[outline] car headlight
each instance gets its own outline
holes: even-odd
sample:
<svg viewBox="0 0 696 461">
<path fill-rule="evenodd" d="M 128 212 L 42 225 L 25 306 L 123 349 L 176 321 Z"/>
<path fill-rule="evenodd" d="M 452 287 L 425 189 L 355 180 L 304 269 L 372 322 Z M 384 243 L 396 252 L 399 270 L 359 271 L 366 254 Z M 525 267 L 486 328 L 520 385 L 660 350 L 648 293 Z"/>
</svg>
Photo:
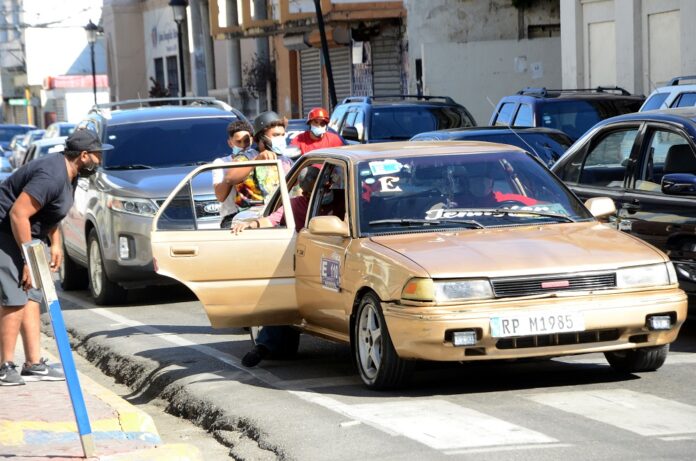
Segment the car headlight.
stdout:
<svg viewBox="0 0 696 461">
<path fill-rule="evenodd" d="M 616 272 L 616 278 L 617 288 L 634 288 L 654 286 L 670 285 L 677 282 L 676 272 L 671 262 L 621 269 Z"/>
<path fill-rule="evenodd" d="M 402 299 L 413 301 L 441 303 L 493 298 L 493 291 L 490 282 L 484 279 L 448 280 L 435 280 L 423 278 L 415 278 L 408 281 L 402 291 Z"/>
<path fill-rule="evenodd" d="M 111 196 L 107 201 L 107 207 L 113 211 L 141 216 L 154 217 L 157 211 L 157 206 L 153 201 L 148 199 L 130 198 Z"/>
</svg>

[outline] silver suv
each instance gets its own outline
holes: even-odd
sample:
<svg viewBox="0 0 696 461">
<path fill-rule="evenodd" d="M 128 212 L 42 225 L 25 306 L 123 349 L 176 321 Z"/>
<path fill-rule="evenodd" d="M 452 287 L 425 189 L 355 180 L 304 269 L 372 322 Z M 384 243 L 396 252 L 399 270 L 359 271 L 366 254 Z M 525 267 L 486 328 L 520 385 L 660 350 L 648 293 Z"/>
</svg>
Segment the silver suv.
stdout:
<svg viewBox="0 0 696 461">
<path fill-rule="evenodd" d="M 88 284 L 96 304 L 116 304 L 125 301 L 128 289 L 176 283 L 155 273 L 149 238 L 154 215 L 167 196 L 186 174 L 198 165 L 210 162 L 228 151 L 226 128 L 230 122 L 246 119 L 240 112 L 213 98 L 170 98 L 163 100 L 133 100 L 96 106 L 77 127 L 96 131 L 103 141 L 113 145 L 115 149 L 104 153 L 102 164 L 94 176 L 79 179 L 73 206 L 61 224 L 65 257 L 60 269 L 61 282 L 64 290 L 84 289 Z M 211 185 L 193 199 L 200 218 L 199 227 L 219 227 L 219 206 Z M 160 105 L 174 103 L 187 105 Z"/>
<path fill-rule="evenodd" d="M 695 74 L 690 76 L 682 76 L 673 78 L 667 86 L 656 88 L 648 97 L 640 109 L 641 112 L 658 109 L 686 107 L 692 107 L 696 105 L 696 78 Z M 692 83 L 684 83 L 689 80 Z"/>
</svg>

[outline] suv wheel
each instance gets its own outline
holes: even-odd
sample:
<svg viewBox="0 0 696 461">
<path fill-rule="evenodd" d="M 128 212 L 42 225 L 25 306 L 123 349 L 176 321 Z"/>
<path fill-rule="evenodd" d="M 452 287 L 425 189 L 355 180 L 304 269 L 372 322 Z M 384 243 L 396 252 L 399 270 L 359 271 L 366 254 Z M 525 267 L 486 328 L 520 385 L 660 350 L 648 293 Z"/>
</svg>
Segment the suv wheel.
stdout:
<svg viewBox="0 0 696 461">
<path fill-rule="evenodd" d="M 127 292 L 122 287 L 108 279 L 104 266 L 100 245 L 96 230 L 92 229 L 89 234 L 88 241 L 88 269 L 90 290 L 96 304 L 101 305 L 119 304 L 125 301 Z"/>
<path fill-rule="evenodd" d="M 62 289 L 66 291 L 79 290 L 85 289 L 88 284 L 87 272 L 85 268 L 74 262 L 65 249 L 63 245 L 63 256 L 62 261 L 59 267 L 59 275 Z"/>
</svg>

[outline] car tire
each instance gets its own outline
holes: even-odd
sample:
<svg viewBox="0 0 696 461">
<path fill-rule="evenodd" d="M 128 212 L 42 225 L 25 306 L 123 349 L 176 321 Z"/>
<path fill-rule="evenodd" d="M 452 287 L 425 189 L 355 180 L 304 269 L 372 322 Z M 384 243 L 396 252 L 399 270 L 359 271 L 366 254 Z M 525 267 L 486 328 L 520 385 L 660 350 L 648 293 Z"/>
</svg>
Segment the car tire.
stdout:
<svg viewBox="0 0 696 461">
<path fill-rule="evenodd" d="M 605 352 L 605 356 L 610 365 L 616 370 L 623 373 L 630 373 L 652 371 L 659 369 L 664 363 L 667 357 L 669 350 L 669 344 L 660 346 L 640 348 L 639 349 Z"/>
<path fill-rule="evenodd" d="M 62 261 L 59 267 L 59 275 L 62 289 L 65 291 L 81 290 L 87 288 L 88 282 L 87 270 L 75 262 L 68 254 L 63 246 L 63 256 Z"/>
<path fill-rule="evenodd" d="M 295 357 L 299 348 L 301 331 L 289 326 L 284 332 L 282 342 L 282 351 L 277 351 L 271 354 L 271 358 L 276 359 L 289 359 Z M 250 337 L 253 345 L 257 346 L 257 338 L 260 332 L 265 327 L 261 326 L 253 326 L 249 328 Z"/>
<path fill-rule="evenodd" d="M 88 271 L 90 292 L 96 304 L 101 305 L 122 304 L 126 299 L 127 292 L 122 287 L 108 279 L 103 262 L 102 252 L 96 230 L 92 229 L 89 234 L 88 239 Z"/>
<path fill-rule="evenodd" d="M 360 301 L 356 314 L 351 341 L 351 347 L 354 361 L 364 384 L 370 389 L 379 390 L 392 389 L 401 387 L 409 380 L 413 367 L 413 362 L 401 359 L 396 353 L 386 325 L 379 298 L 373 293 L 367 293 Z"/>
</svg>

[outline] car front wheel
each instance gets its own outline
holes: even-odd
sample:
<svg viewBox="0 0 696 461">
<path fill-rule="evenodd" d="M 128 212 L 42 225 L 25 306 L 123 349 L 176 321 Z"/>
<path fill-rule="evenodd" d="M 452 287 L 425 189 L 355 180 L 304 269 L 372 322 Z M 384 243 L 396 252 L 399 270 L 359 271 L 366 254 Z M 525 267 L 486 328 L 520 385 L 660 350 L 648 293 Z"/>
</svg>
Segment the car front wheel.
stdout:
<svg viewBox="0 0 696 461">
<path fill-rule="evenodd" d="M 90 290 L 96 304 L 101 305 L 119 304 L 125 301 L 126 297 L 126 290 L 117 284 L 109 280 L 104 267 L 103 258 L 96 230 L 92 229 L 89 234 L 88 241 L 88 270 Z"/>
<path fill-rule="evenodd" d="M 368 388 L 377 390 L 401 387 L 407 380 L 413 368 L 412 362 L 401 359 L 397 354 L 392 343 L 381 308 L 380 299 L 374 293 L 368 293 L 361 299 L 354 324 L 354 329 L 351 346 L 355 362 L 362 380 Z"/>
<path fill-rule="evenodd" d="M 617 371 L 625 373 L 652 371 L 659 369 L 664 363 L 667 357 L 669 349 L 669 344 L 660 346 L 641 348 L 637 349 L 605 352 L 605 356 L 610 365 Z"/>
</svg>

